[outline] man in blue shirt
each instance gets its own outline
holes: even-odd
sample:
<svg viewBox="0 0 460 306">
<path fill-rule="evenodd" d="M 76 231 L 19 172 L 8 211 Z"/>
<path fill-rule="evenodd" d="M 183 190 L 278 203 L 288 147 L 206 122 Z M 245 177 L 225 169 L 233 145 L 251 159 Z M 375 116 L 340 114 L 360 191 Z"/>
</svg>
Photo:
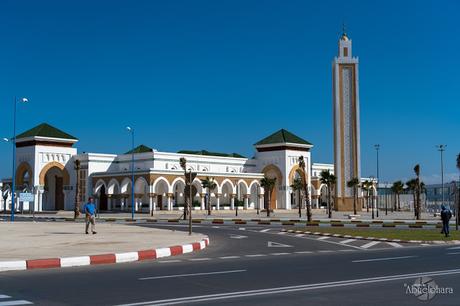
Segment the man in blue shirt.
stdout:
<svg viewBox="0 0 460 306">
<path fill-rule="evenodd" d="M 83 210 L 85 212 L 86 230 L 86 234 L 90 234 L 88 232 L 89 226 L 91 223 L 91 230 L 93 234 L 96 234 L 95 227 L 95 219 L 96 207 L 94 203 L 94 198 L 89 196 L 88 203 L 84 205 Z"/>
</svg>

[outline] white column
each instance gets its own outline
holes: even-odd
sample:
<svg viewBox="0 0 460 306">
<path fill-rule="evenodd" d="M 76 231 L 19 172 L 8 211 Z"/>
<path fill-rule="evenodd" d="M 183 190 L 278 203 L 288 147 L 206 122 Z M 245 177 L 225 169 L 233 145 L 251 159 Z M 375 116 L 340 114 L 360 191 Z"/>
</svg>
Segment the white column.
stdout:
<svg viewBox="0 0 460 306">
<path fill-rule="evenodd" d="M 137 213 L 139 206 L 139 199 L 137 198 L 135 198 L 135 210 Z"/>
<path fill-rule="evenodd" d="M 41 212 L 43 209 L 43 200 L 44 192 L 40 190 L 39 189 L 38 196 L 37 211 Z"/>
<path fill-rule="evenodd" d="M 154 196 L 152 195 L 150 195 L 149 198 L 149 211 L 151 215 L 154 209 L 153 206 L 154 208 L 153 204 L 154 206 L 154 198 L 153 200 Z"/>
<path fill-rule="evenodd" d="M 230 206 L 231 210 L 234 210 L 235 206 L 235 198 L 232 194 L 231 196 L 231 201 Z"/>
<path fill-rule="evenodd" d="M 172 196 L 168 195 L 167 198 L 168 196 L 167 201 L 168 201 L 167 204 L 167 208 L 168 206 L 167 210 L 171 211 L 172 209 L 172 203 L 171 199 L 172 201 Z"/>
<path fill-rule="evenodd" d="M 248 209 L 249 196 L 247 195 L 245 195 L 244 198 L 244 209 Z"/>
<path fill-rule="evenodd" d="M 205 205 L 204 196 L 202 195 L 200 195 L 201 201 L 201 210 L 205 210 Z"/>
<path fill-rule="evenodd" d="M 120 202 L 121 200 L 121 211 L 123 211 L 125 207 L 125 201 L 126 201 L 125 197 L 121 197 Z"/>
<path fill-rule="evenodd" d="M 220 210 L 220 196 L 222 195 L 218 194 L 217 197 L 216 201 L 217 199 L 216 206 L 216 210 Z"/>
<path fill-rule="evenodd" d="M 107 202 L 108 206 L 108 210 L 111 211 L 112 209 L 112 196 L 110 195 L 108 195 L 108 200 L 107 198 L 108 204 Z"/>
</svg>

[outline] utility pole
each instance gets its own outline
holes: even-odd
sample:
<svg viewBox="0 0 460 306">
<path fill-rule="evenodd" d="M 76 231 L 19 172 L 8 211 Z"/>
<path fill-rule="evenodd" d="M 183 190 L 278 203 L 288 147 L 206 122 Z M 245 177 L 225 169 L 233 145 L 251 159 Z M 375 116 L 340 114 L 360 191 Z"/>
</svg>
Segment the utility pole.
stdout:
<svg viewBox="0 0 460 306">
<path fill-rule="evenodd" d="M 445 201 L 444 194 L 444 178 L 443 161 L 443 152 L 444 152 L 447 145 L 440 144 L 440 145 L 435 146 L 437 147 L 440 154 L 441 160 L 440 158 L 441 164 L 441 190 L 442 200 L 441 204 L 444 205 L 444 199 Z"/>
<path fill-rule="evenodd" d="M 374 146 L 376 150 L 376 158 L 377 182 L 376 190 L 377 196 L 377 208 L 376 213 L 377 219 L 379 216 L 379 210 L 378 203 L 379 195 L 379 191 L 378 187 L 380 182 L 379 179 L 379 154 L 380 144 L 375 144 Z"/>
</svg>

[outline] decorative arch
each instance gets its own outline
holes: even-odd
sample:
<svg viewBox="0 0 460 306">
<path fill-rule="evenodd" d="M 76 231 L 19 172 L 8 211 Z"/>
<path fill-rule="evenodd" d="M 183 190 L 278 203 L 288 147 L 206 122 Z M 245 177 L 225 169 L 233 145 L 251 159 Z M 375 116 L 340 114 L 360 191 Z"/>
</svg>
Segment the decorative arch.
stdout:
<svg viewBox="0 0 460 306">
<path fill-rule="evenodd" d="M 169 182 L 165 177 L 161 176 L 157 178 L 156 178 L 154 182 L 153 181 L 152 189 L 154 193 L 156 190 L 156 186 L 157 186 L 159 182 L 163 181 L 166 185 L 168 188 L 168 193 L 169 191 L 172 187 L 170 186 Z"/>
<path fill-rule="evenodd" d="M 270 195 L 270 203 L 268 203 L 268 205 L 271 209 L 275 209 L 277 208 L 278 196 L 278 187 L 279 187 L 281 183 L 282 185 L 283 177 L 281 170 L 275 165 L 271 164 L 265 167 L 262 171 L 266 176 L 268 172 L 269 173 L 274 173 L 275 176 L 277 180 L 276 181 L 276 185 L 273 189 Z M 268 200 L 265 196 L 264 201 Z"/>
<path fill-rule="evenodd" d="M 308 182 L 308 173 L 306 177 L 305 174 L 305 173 L 301 167 L 297 164 L 295 165 L 294 165 L 290 171 L 288 178 L 289 178 L 289 183 L 292 184 L 296 173 L 299 173 L 300 176 Z"/>
<path fill-rule="evenodd" d="M 234 193 L 235 193 L 235 187 L 233 183 L 230 179 L 226 178 L 228 179 L 224 179 L 220 185 L 217 189 L 218 189 L 218 193 L 222 193 L 223 186 L 227 183 L 229 183 L 231 187 L 231 192 Z"/>
<path fill-rule="evenodd" d="M 253 180 L 248 187 L 248 190 L 251 190 L 252 186 L 255 184 L 259 186 L 260 188 L 260 181 L 257 180 Z"/>
<path fill-rule="evenodd" d="M 114 178 L 112 178 L 109 182 L 107 192 L 110 196 L 111 195 L 115 194 L 115 190 L 118 190 L 116 191 L 120 192 L 120 185 L 118 181 Z"/>
<path fill-rule="evenodd" d="M 22 162 L 16 169 L 16 180 L 15 184 L 19 186 L 24 184 L 23 177 L 24 179 L 24 175 L 27 171 L 29 174 L 29 185 L 32 186 L 34 185 L 33 178 L 33 172 L 31 167 L 28 162 Z"/>
<path fill-rule="evenodd" d="M 248 195 L 250 188 L 249 190 L 249 186 L 248 186 L 246 181 L 242 179 L 241 179 L 237 182 L 238 186 L 241 184 L 243 184 L 245 187 Z"/>
<path fill-rule="evenodd" d="M 141 187 L 147 187 L 148 190 L 149 185 L 147 181 L 144 177 L 139 177 L 135 182 L 135 193 L 138 194 L 144 194 L 145 190 L 146 189 L 142 189 L 141 191 Z"/>
<path fill-rule="evenodd" d="M 93 194 L 98 194 L 100 191 L 102 187 L 103 185 L 106 191 L 107 189 L 107 187 L 105 181 L 101 179 L 99 179 L 96 183 L 95 185 Z"/>
<path fill-rule="evenodd" d="M 69 174 L 66 168 L 60 163 L 54 161 L 45 165 L 42 169 L 39 176 L 39 184 L 41 185 L 45 185 L 45 178 L 47 173 L 50 169 L 55 167 L 61 170 L 61 171 L 63 175 L 63 181 L 64 185 L 69 185 L 70 183 L 70 179 Z"/>
<path fill-rule="evenodd" d="M 132 182 L 130 178 L 124 178 L 122 182 L 120 187 L 121 189 L 120 188 L 120 193 L 124 194 L 125 193 L 129 193 L 128 187 Z"/>
</svg>

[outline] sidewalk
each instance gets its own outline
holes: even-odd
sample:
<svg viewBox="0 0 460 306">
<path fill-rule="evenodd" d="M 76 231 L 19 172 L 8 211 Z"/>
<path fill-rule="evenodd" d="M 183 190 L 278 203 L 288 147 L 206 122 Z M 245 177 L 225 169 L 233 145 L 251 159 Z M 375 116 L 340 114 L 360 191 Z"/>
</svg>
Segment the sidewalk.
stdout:
<svg viewBox="0 0 460 306">
<path fill-rule="evenodd" d="M 0 241 L 1 245 L 0 254 L 0 271 L 10 270 L 14 267 L 20 269 L 72 266 L 102 263 L 115 263 L 157 258 L 185 253 L 204 248 L 208 242 L 207 236 L 200 234 L 194 234 L 190 236 L 185 232 L 166 230 L 130 225 L 103 223 L 96 225 L 97 235 L 84 234 L 84 223 L 26 222 L 0 222 L 1 237 Z M 37 263 L 45 264 L 37 267 Z"/>
</svg>

